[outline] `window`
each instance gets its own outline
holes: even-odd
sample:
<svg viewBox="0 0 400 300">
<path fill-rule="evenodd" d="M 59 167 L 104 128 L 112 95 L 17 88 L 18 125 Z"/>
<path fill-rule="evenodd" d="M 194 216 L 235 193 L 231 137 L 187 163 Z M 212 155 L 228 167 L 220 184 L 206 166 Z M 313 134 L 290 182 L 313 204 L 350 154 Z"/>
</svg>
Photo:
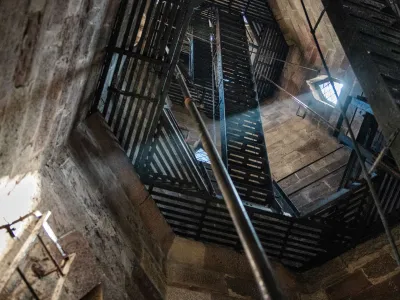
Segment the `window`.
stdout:
<svg viewBox="0 0 400 300">
<path fill-rule="evenodd" d="M 324 103 L 332 107 L 336 106 L 337 102 L 337 98 L 335 94 L 334 90 L 327 76 L 323 75 L 312 79 L 307 81 L 311 89 L 313 95 L 315 99 Z M 335 89 L 339 97 L 343 87 L 343 84 L 337 79 L 333 79 Z"/>
<path fill-rule="evenodd" d="M 203 148 L 199 148 L 199 149 L 195 151 L 195 156 L 198 161 L 210 164 L 210 161 L 208 156 L 206 152 Z"/>
<path fill-rule="evenodd" d="M 333 88 L 332 87 L 331 83 L 329 81 L 321 84 L 319 84 L 319 88 L 321 91 L 326 101 L 330 102 L 336 105 L 337 103 L 337 99 Z M 334 86 L 339 97 L 343 86 L 344 85 L 340 83 L 335 81 L 334 84 Z"/>
</svg>

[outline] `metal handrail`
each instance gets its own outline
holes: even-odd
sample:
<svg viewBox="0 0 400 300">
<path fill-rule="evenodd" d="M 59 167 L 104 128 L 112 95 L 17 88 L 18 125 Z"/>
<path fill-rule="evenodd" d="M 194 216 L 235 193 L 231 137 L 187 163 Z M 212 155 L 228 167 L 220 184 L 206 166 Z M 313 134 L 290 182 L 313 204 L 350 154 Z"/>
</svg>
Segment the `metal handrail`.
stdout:
<svg viewBox="0 0 400 300">
<path fill-rule="evenodd" d="M 263 299 L 272 299 L 276 300 L 283 299 L 275 278 L 274 273 L 253 226 L 246 211 L 238 193 L 227 171 L 207 129 L 194 102 L 188 96 L 185 100 L 185 104 L 201 133 L 201 138 L 203 146 L 209 157 L 212 169 L 215 175 L 219 187 L 221 191 L 228 210 L 232 219 L 248 259 L 261 295 Z"/>
<path fill-rule="evenodd" d="M 350 136 L 354 146 L 354 150 L 356 154 L 361 167 L 362 173 L 364 178 L 367 183 L 371 195 L 374 201 L 375 206 L 380 217 L 382 224 L 384 228 L 390 245 L 393 251 L 394 256 L 398 265 L 400 265 L 400 254 L 391 231 L 383 210 L 382 209 L 378 196 L 367 169 L 364 163 L 364 159 L 359 146 L 357 142 L 349 121 L 345 113 L 342 103 L 338 100 L 338 105 L 341 111 L 346 125 L 349 129 Z M 310 18 L 304 2 L 304 0 L 300 0 L 310 31 L 312 35 L 318 52 L 332 88 L 335 96 L 339 100 L 339 95 L 334 84 L 333 79 L 331 73 L 324 56 L 316 34 L 316 30 L 318 26 L 319 22 L 314 26 L 312 26 Z M 326 4 L 325 7 L 322 11 L 321 16 L 317 19 L 320 20 L 323 14 L 325 14 L 326 10 Z"/>
<path fill-rule="evenodd" d="M 201 134 L 201 139 L 204 149 L 207 153 L 210 160 L 212 169 L 226 205 L 246 254 L 253 272 L 254 277 L 260 291 L 262 299 L 268 299 L 279 300 L 283 299 L 281 292 L 275 279 L 274 273 L 260 241 L 239 195 L 227 170 L 215 146 L 209 133 L 195 104 L 191 98 L 190 92 L 187 86 L 183 75 L 178 66 L 176 69 L 177 78 L 181 86 L 182 92 L 185 98 L 185 105 L 195 122 L 197 127 Z"/>
</svg>

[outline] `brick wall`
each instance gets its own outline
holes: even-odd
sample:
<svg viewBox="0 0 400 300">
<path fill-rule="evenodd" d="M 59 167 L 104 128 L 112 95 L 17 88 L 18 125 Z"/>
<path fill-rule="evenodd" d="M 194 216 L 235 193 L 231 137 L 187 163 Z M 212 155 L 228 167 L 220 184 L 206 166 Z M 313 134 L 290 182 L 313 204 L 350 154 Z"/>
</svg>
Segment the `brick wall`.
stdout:
<svg viewBox="0 0 400 300">
<path fill-rule="evenodd" d="M 286 61 L 322 70 L 322 63 L 317 50 L 302 8 L 300 1 L 296 0 L 268 0 L 269 4 L 290 48 L 290 51 Z M 349 67 L 349 63 L 346 57 L 336 34 L 328 18 L 325 14 L 316 32 L 322 51 L 334 77 L 342 78 Z M 283 75 L 282 85 L 292 93 L 300 92 L 305 86 L 305 80 L 315 77 L 318 73 L 299 68 L 292 65 L 286 65 Z M 305 4 L 311 20 L 311 24 L 315 24 L 323 8 L 321 0 L 304 0 Z"/>
<path fill-rule="evenodd" d="M 262 105 L 263 124 L 271 168 L 274 178 L 278 180 L 284 190 L 300 210 L 302 206 L 325 197 L 335 191 L 338 187 L 344 168 L 337 169 L 346 163 L 349 153 L 345 148 L 307 167 L 307 165 L 339 147 L 328 128 L 309 113 L 304 120 L 295 114 L 304 115 L 304 108 L 298 111 L 299 105 L 294 102 L 287 93 L 278 90 L 272 99 L 267 99 Z M 290 93 L 300 98 L 301 101 L 310 106 L 333 125 L 335 125 L 340 113 L 318 102 L 313 97 L 306 81 L 325 73 L 314 41 L 309 29 L 300 1 L 296 0 L 268 0 L 271 8 L 290 48 L 287 61 L 293 63 L 285 65 L 279 84 Z M 328 65 L 333 76 L 346 82 L 352 88 L 354 79 L 350 66 L 338 39 L 327 16 L 325 14 L 317 30 L 317 37 Z M 305 0 L 306 7 L 311 19 L 312 25 L 316 22 L 323 7 L 320 0 L 315 1 Z M 317 71 L 308 70 L 300 67 L 298 65 L 316 69 Z M 312 184 L 314 179 L 324 178 Z M 299 191 L 302 186 L 307 187 Z M 335 172 L 328 176 L 331 171 Z"/>
<path fill-rule="evenodd" d="M 328 154 L 341 146 L 331 134 L 326 125 L 311 118 L 310 113 L 304 119 L 296 114 L 303 115 L 303 108 L 298 112 L 299 105 L 291 99 L 287 98 L 264 103 L 261 107 L 262 118 L 270 165 L 273 176 L 300 211 L 303 206 L 311 202 L 317 201 L 326 197 L 337 190 L 350 152 L 347 148 L 343 148 L 331 154 Z"/>
</svg>

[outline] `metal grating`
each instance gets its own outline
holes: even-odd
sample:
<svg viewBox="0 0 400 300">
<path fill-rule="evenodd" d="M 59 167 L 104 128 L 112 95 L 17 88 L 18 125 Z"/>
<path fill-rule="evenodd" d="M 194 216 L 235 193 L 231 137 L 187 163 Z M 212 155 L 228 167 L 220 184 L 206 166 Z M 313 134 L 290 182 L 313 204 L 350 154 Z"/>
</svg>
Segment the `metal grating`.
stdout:
<svg viewBox="0 0 400 300">
<path fill-rule="evenodd" d="M 249 23 L 258 36 L 259 40 L 259 44 L 257 48 L 257 52 L 254 64 L 254 73 L 257 86 L 257 91 L 261 100 L 271 97 L 275 89 L 275 87 L 265 78 L 265 76 L 276 83 L 279 79 L 285 63 L 284 62 L 288 54 L 289 48 L 283 36 L 278 24 L 266 24 L 257 22 L 251 19 L 247 19 Z"/>
<path fill-rule="evenodd" d="M 241 198 L 245 201 L 276 207 L 264 136 L 262 126 L 256 87 L 253 80 L 252 72 L 245 26 L 242 14 L 229 14 L 219 10 L 217 22 L 217 34 L 218 73 L 219 87 L 220 118 L 222 124 L 221 131 L 222 157 Z"/>
<path fill-rule="evenodd" d="M 189 62 L 189 66 L 190 74 L 186 77 L 191 80 L 188 86 L 194 101 L 201 112 L 202 111 L 208 118 L 219 117 L 218 91 L 214 86 L 214 100 L 213 97 L 212 74 L 212 51 L 210 41 L 210 35 L 213 31 L 209 26 L 209 18 L 203 15 L 205 11 L 209 11 L 209 9 L 205 10 L 199 10 L 194 13 L 191 23 L 192 33 L 188 34 L 192 47 L 190 55 L 192 58 L 192 62 Z M 169 93 L 170 98 L 172 102 L 178 105 L 183 105 L 183 96 L 179 84 L 176 80 L 173 79 Z"/>
<path fill-rule="evenodd" d="M 376 64 L 380 73 L 388 87 L 393 97 L 397 100 L 400 106 L 400 34 L 399 19 L 394 14 L 388 6 L 387 1 L 350 0 L 352 1 L 344 1 L 344 7 L 357 26 L 365 47 Z"/>
<path fill-rule="evenodd" d="M 192 8 L 187 1 L 173 0 L 164 1 L 148 0 L 126 0 L 121 2 L 120 8 L 112 35 L 109 44 L 105 63 L 99 84 L 95 105 L 103 115 L 131 160 L 137 167 L 143 153 L 149 145 L 148 141 L 153 136 L 164 104 L 170 81 L 178 59 L 183 39 L 191 14 Z"/>
<path fill-rule="evenodd" d="M 387 1 L 379 0 L 344 0 L 342 1 L 331 1 L 324 4 L 326 12 L 342 45 L 347 57 L 380 126 L 384 137 L 388 139 L 398 127 L 400 120 L 400 75 L 398 71 L 400 67 L 400 34 L 399 19 L 395 15 Z M 400 143 L 398 139 L 391 147 L 391 151 L 396 162 L 400 162 Z"/>
<path fill-rule="evenodd" d="M 179 188 L 183 191 L 207 191 L 209 186 L 204 179 L 205 171 L 204 167 L 198 162 L 192 150 L 185 141 L 177 123 L 170 110 L 165 108 L 161 116 L 154 136 L 150 144 L 150 150 L 144 158 L 145 162 L 142 167 L 141 172 L 141 178 L 143 183 L 158 186 L 167 186 Z"/>
<path fill-rule="evenodd" d="M 270 257 L 280 261 L 285 265 L 294 269 L 308 268 L 316 260 L 322 260 L 330 255 L 332 249 L 339 250 L 349 246 L 351 242 L 351 229 L 345 234 L 339 230 L 335 231 L 333 226 L 314 221 L 288 217 L 274 213 L 263 207 L 245 203 L 246 209 L 261 241 L 266 250 L 266 254 Z M 222 199 L 217 197 L 204 197 L 183 195 L 175 191 L 152 188 L 151 193 L 160 210 L 176 234 L 205 242 L 213 243 L 241 250 L 241 246 L 233 224 L 225 205 Z"/>
<path fill-rule="evenodd" d="M 273 15 L 271 10 L 266 2 L 262 0 L 249 0 L 245 1 L 241 0 L 207 0 L 206 3 L 228 11 L 233 14 L 243 14 L 252 19 L 266 23 L 270 22 L 271 23 L 275 23 L 275 19 Z"/>
<path fill-rule="evenodd" d="M 199 163 L 194 154 L 185 142 L 182 134 L 171 112 L 163 108 L 166 95 L 169 90 L 170 98 L 181 96 L 174 84 L 169 88 L 193 7 L 184 1 L 123 0 L 121 5 L 110 41 L 105 62 L 96 97 L 95 107 L 100 110 L 140 175 L 166 219 L 176 233 L 186 237 L 227 246 L 240 250 L 241 246 L 230 217 L 207 164 Z M 296 270 L 304 270 L 320 264 L 349 249 L 364 239 L 382 231 L 373 206 L 364 185 L 359 183 L 320 207 L 304 217 L 289 216 L 265 207 L 274 205 L 274 192 L 281 201 L 286 201 L 277 186 L 272 185 L 268 167 L 268 162 L 258 105 L 257 94 L 249 57 L 245 25 L 241 14 L 243 6 L 260 39 L 267 30 L 268 16 L 261 22 L 259 18 L 251 20 L 255 8 L 260 2 L 219 1 L 223 7 L 230 7 L 232 13 L 220 12 L 218 20 L 219 47 L 219 92 L 223 130 L 226 134 L 225 141 L 225 158 L 230 173 L 244 202 L 245 207 L 267 253 L 271 257 Z M 385 212 L 392 223 L 398 222 L 400 207 L 400 184 L 398 179 L 388 174 L 380 173 L 375 183 L 380 186 L 379 193 Z M 365 1 L 347 1 L 352 3 Z M 262 47 L 270 47 L 266 43 Z"/>
<path fill-rule="evenodd" d="M 289 268 L 297 270 L 306 270 L 319 265 L 350 249 L 359 243 L 382 232 L 381 224 L 378 218 L 367 188 L 364 184 L 352 184 L 351 188 L 342 190 L 321 204 L 306 216 L 298 218 L 275 213 L 262 206 L 244 202 L 245 207 L 268 256 L 279 261 Z M 220 197 L 206 194 L 181 194 L 179 190 L 168 190 L 152 187 L 151 193 L 162 213 L 176 234 L 209 243 L 218 244 L 240 250 L 242 249 L 229 214 L 223 201 Z M 388 174 L 384 174 L 375 178 L 375 183 L 380 186 L 379 195 L 387 216 L 391 224 L 396 224 L 400 215 L 400 180 Z"/>
</svg>

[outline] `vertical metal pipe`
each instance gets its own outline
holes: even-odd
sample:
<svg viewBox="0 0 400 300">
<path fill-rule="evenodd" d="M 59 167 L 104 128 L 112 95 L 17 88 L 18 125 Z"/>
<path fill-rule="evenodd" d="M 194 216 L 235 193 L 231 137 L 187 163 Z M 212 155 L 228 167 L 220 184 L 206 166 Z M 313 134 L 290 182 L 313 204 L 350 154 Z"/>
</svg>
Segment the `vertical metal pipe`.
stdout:
<svg viewBox="0 0 400 300">
<path fill-rule="evenodd" d="M 197 108 L 193 101 L 189 97 L 185 97 L 185 104 L 196 124 L 201 134 L 202 145 L 207 153 L 210 160 L 212 169 L 214 173 L 225 202 L 248 259 L 263 300 L 269 299 L 278 300 L 283 299 L 274 276 L 271 266 L 245 209 L 238 193 L 232 181 L 216 148 L 215 147 Z M 186 95 L 190 95 L 188 90 Z"/>
<path fill-rule="evenodd" d="M 225 106 L 225 93 L 224 84 L 223 63 L 221 43 L 220 27 L 219 12 L 218 8 L 215 12 L 216 20 L 216 29 L 215 33 L 216 43 L 217 69 L 217 78 L 218 98 L 220 117 L 220 137 L 221 153 L 223 162 L 227 165 L 228 158 L 227 141 L 226 115 Z"/>
<path fill-rule="evenodd" d="M 215 59 L 214 52 L 213 44 L 214 42 L 214 35 L 212 31 L 210 35 L 211 64 L 212 78 L 211 77 L 212 85 L 212 99 L 213 107 L 212 111 L 213 117 L 213 140 L 216 145 L 216 122 L 215 103 L 215 84 L 214 65 L 214 57 Z M 212 26 L 211 29 L 212 30 L 213 30 Z"/>
</svg>

